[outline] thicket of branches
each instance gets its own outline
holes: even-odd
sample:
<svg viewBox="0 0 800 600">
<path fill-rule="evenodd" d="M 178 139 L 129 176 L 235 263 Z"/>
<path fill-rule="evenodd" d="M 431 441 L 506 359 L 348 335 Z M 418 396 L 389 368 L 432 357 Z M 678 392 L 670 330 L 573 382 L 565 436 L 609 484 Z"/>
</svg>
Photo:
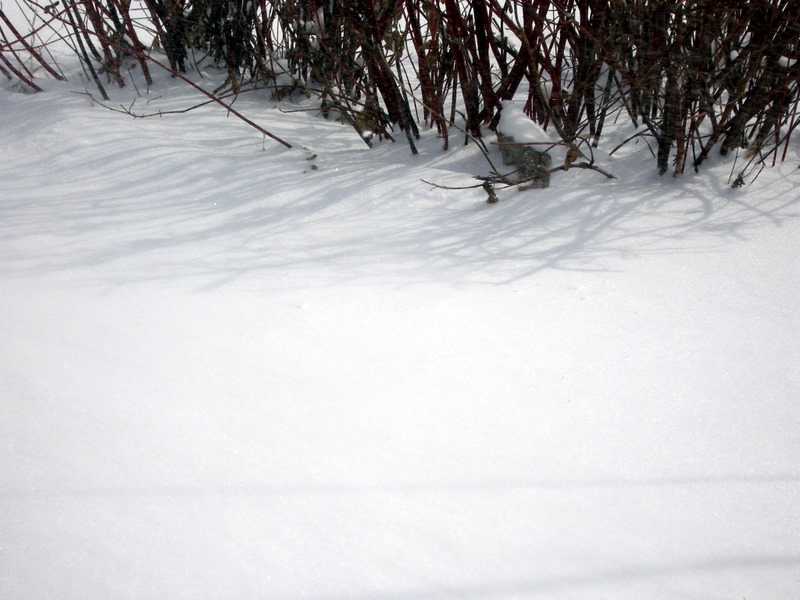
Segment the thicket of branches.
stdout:
<svg viewBox="0 0 800 600">
<path fill-rule="evenodd" d="M 35 34 L 54 22 L 66 25 L 70 43 L 104 96 L 107 85 L 126 86 L 123 60 L 136 60 L 149 84 L 154 64 L 181 76 L 202 60 L 214 60 L 228 71 L 227 88 L 235 92 L 250 84 L 269 86 L 278 98 L 301 92 L 318 98 L 320 111 L 348 121 L 369 143 L 371 134 L 391 138 L 402 132 L 414 152 L 420 126 L 436 127 L 447 147 L 454 131 L 478 138 L 497 124 L 502 100 L 522 97 L 529 116 L 569 144 L 598 146 L 609 120 L 628 119 L 635 128 L 634 137 L 647 137 L 660 173 L 699 167 L 716 147 L 722 154 L 744 147 L 751 165 L 785 158 L 791 133 L 797 127 L 800 67 L 800 2 L 793 0 L 262 0 L 62 0 L 46 5 L 20 0 L 37 11 L 28 31 L 19 32 L 0 10 L 0 72 L 36 90 L 33 61 L 58 78 Z"/>
</svg>

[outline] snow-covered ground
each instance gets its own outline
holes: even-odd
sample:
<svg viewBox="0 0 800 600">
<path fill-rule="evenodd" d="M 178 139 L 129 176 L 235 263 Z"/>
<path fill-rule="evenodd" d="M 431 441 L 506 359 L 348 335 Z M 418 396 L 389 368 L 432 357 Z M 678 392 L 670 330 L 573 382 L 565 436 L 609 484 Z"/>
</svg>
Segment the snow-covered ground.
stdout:
<svg viewBox="0 0 800 600">
<path fill-rule="evenodd" d="M 448 191 L 423 183 L 466 186 L 490 169 L 473 143 L 444 152 L 434 132 L 425 132 L 417 157 L 400 141 L 368 149 L 348 127 L 270 100 L 264 91 L 242 95 L 234 106 L 296 147 L 286 150 L 216 107 L 138 120 L 94 105 L 75 77 L 34 96 L 0 88 L 0 597 L 11 599 L 138 599 L 487 600 L 794 599 L 800 597 L 800 181 L 798 154 L 740 190 L 728 187 L 731 162 L 719 160 L 697 175 L 659 178 L 644 141 L 599 160 L 618 180 L 587 171 L 556 172 L 549 190 L 501 191 L 499 204 L 488 205 L 483 190 Z M 181 108 L 202 100 L 192 89 L 162 77 L 148 96 L 114 89 L 112 103 L 148 112 Z"/>
</svg>

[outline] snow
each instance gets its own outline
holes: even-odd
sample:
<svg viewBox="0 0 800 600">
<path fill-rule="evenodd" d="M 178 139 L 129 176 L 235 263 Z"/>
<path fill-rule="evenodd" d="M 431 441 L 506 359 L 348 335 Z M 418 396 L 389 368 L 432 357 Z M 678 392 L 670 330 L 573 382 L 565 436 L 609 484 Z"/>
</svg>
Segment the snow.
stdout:
<svg viewBox="0 0 800 600">
<path fill-rule="evenodd" d="M 753 186 L 729 189 L 730 162 L 720 159 L 698 175 L 659 178 L 644 143 L 627 145 L 599 165 L 618 176 L 613 182 L 591 171 L 556 173 L 546 190 L 500 190 L 500 203 L 489 206 L 481 189 L 451 191 L 427 185 L 465 186 L 490 170 L 474 143 L 444 153 L 434 133 L 426 130 L 415 157 L 402 142 L 368 148 L 350 128 L 254 91 L 240 96 L 235 108 L 295 146 L 286 150 L 211 104 L 191 112 L 136 120 L 98 106 L 78 85 L 47 82 L 36 96 L 0 88 L 0 328 L 4 346 L 0 370 L 0 598 L 30 599 L 307 598 L 322 600 L 796 598 L 800 585 L 800 324 L 797 238 L 800 234 L 800 178 L 796 157 L 762 173 Z M 116 89 L 111 104 L 145 112 L 171 111 L 203 100 L 194 90 L 162 77 L 147 96 Z"/>
<path fill-rule="evenodd" d="M 514 137 L 529 143 L 554 143 L 558 141 L 538 124 L 530 119 L 524 112 L 518 102 L 510 101 L 502 101 L 502 107 L 501 118 L 498 125 L 498 130 Z"/>
<path fill-rule="evenodd" d="M 548 153 L 551 157 L 553 167 L 564 164 L 567 147 L 557 144 L 558 140 L 554 136 L 528 117 L 524 112 L 520 103 L 513 101 L 502 101 L 501 117 L 497 127 L 497 131 L 514 138 L 515 143 L 525 143 L 536 144 L 532 147 L 538 151 Z"/>
</svg>

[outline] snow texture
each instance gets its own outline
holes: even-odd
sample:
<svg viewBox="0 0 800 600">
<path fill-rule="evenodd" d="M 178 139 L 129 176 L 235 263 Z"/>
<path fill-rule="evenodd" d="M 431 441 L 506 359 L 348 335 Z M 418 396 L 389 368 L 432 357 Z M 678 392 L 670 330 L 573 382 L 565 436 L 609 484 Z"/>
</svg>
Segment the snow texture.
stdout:
<svg viewBox="0 0 800 600">
<path fill-rule="evenodd" d="M 503 101 L 502 106 L 501 119 L 497 128 L 508 135 L 513 136 L 521 142 L 532 143 L 554 143 L 557 141 L 551 134 L 547 132 L 539 125 L 528 117 L 517 103 L 512 101 Z"/>
<path fill-rule="evenodd" d="M 444 153 L 434 132 L 425 132 L 416 157 L 402 144 L 380 143 L 370 151 L 350 128 L 308 112 L 280 112 L 263 91 L 241 95 L 235 107 L 295 146 L 281 148 L 216 107 L 138 120 L 101 108 L 75 85 L 44 82 L 47 91 L 31 96 L 0 88 L 0 304 L 0 598 L 130 599 L 494 600 L 795 599 L 800 591 L 800 252 L 800 175 L 797 157 L 763 173 L 753 186 L 730 190 L 728 160 L 680 178 L 657 177 L 644 140 L 599 163 L 618 177 L 613 182 L 590 170 L 557 173 L 547 190 L 500 190 L 500 203 L 488 206 L 483 190 L 448 191 L 424 183 L 465 186 L 490 170 L 474 143 Z M 201 100 L 191 89 L 161 76 L 147 96 L 115 89 L 111 104 L 149 113 L 179 109 Z M 519 113 L 509 104 L 504 113 L 518 133 Z M 221 80 L 212 71 L 202 83 L 212 90 Z"/>
</svg>

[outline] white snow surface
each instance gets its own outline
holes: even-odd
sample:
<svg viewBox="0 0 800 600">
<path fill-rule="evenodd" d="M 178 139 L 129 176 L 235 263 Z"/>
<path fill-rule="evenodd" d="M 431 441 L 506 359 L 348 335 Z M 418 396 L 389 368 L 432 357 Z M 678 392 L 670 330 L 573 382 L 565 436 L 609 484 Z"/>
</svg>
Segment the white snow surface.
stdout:
<svg viewBox="0 0 800 600">
<path fill-rule="evenodd" d="M 538 124 L 526 115 L 519 103 L 512 101 L 504 101 L 502 104 L 501 117 L 497 129 L 508 135 L 513 136 L 518 143 L 520 142 L 542 144 L 553 144 L 557 141 L 556 138 L 546 131 Z M 536 148 L 540 150 L 544 150 L 544 148 Z"/>
<path fill-rule="evenodd" d="M 678 178 L 658 176 L 644 140 L 599 161 L 617 180 L 587 170 L 556 173 L 548 190 L 499 191 L 500 203 L 489 205 L 482 189 L 446 190 L 425 183 L 464 187 L 490 170 L 474 143 L 443 152 L 434 132 L 424 131 L 415 157 L 401 139 L 368 149 L 350 128 L 301 110 L 311 103 L 275 103 L 262 91 L 241 95 L 235 107 L 295 146 L 286 150 L 215 106 L 138 120 L 96 105 L 72 79 L 70 84 L 43 83 L 47 91 L 32 96 L 0 88 L 0 543 L 1 599 L 140 599 L 485 600 L 796 599 L 800 594 L 800 183 L 797 151 L 745 188 L 729 189 L 732 157 Z M 188 87 L 161 77 L 149 93 L 110 89 L 112 104 L 146 112 L 175 110 L 203 99 Z M 201 80 L 212 90 L 220 78 Z"/>
</svg>

